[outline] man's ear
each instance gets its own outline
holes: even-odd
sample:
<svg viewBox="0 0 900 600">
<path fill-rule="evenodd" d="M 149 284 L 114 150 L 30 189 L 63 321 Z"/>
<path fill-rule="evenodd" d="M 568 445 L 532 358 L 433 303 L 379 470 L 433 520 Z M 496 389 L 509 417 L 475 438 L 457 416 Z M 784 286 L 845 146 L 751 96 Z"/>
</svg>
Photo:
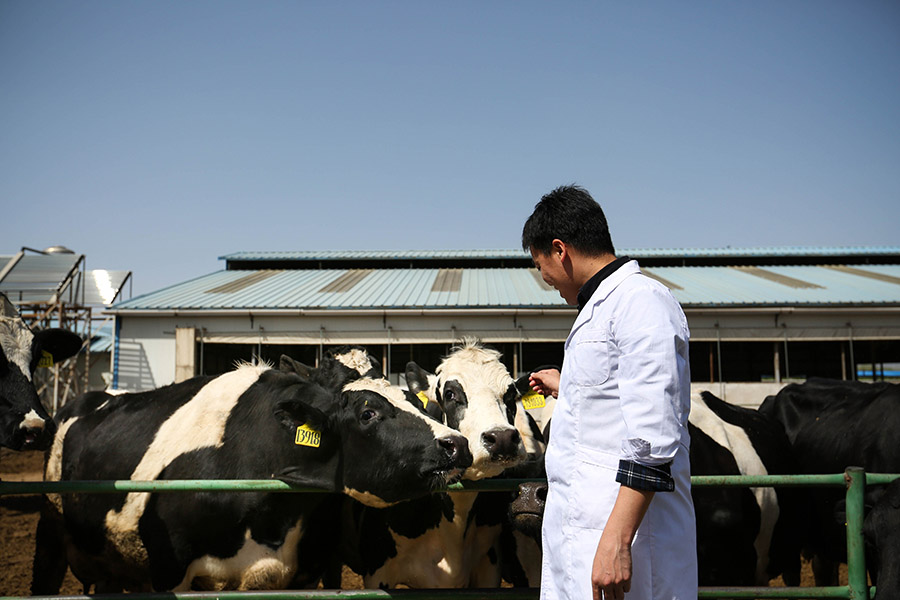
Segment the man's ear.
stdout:
<svg viewBox="0 0 900 600">
<path fill-rule="evenodd" d="M 34 339 L 32 348 L 33 354 L 33 359 L 40 359 L 42 351 L 47 352 L 52 356 L 54 363 L 60 362 L 78 353 L 82 346 L 83 341 L 81 337 L 65 329 L 52 328 L 38 331 L 34 335 Z"/>
<path fill-rule="evenodd" d="M 286 373 L 294 373 L 305 379 L 310 379 L 315 371 L 315 368 L 295 360 L 287 355 L 283 355 L 280 357 L 279 370 Z"/>
<path fill-rule="evenodd" d="M 568 254 L 569 249 L 567 244 L 563 241 L 559 239 L 554 239 L 551 243 L 551 252 L 557 256 L 558 256 L 560 261 L 564 260 Z"/>
<path fill-rule="evenodd" d="M 405 372 L 407 385 L 410 391 L 415 394 L 428 390 L 430 386 L 428 380 L 429 373 L 423 369 L 413 361 L 407 363 Z"/>
</svg>

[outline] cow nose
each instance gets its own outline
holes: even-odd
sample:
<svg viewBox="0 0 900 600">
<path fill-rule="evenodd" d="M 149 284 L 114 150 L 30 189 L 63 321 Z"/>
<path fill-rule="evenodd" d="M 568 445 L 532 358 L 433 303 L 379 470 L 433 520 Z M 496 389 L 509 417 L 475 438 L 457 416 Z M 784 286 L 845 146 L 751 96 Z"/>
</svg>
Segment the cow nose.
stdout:
<svg viewBox="0 0 900 600">
<path fill-rule="evenodd" d="M 521 443 L 519 432 L 514 428 L 498 428 L 482 433 L 482 443 L 492 457 L 513 457 L 518 456 Z"/>
<path fill-rule="evenodd" d="M 437 439 L 437 444 L 444 453 L 447 459 L 454 465 L 460 467 L 467 467 L 472 465 L 472 458 L 466 438 L 462 436 L 448 436 L 448 437 Z"/>
<path fill-rule="evenodd" d="M 546 501 L 548 486 L 546 482 L 527 482 L 519 485 L 519 496 L 542 511 Z"/>
</svg>

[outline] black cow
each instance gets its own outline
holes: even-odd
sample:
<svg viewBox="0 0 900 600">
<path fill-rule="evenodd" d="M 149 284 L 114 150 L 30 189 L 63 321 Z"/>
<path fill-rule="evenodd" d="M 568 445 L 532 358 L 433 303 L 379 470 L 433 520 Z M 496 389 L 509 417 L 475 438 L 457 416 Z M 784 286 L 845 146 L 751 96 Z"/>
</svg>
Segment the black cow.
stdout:
<svg viewBox="0 0 900 600">
<path fill-rule="evenodd" d="M 767 397 L 758 411 L 782 423 L 791 442 L 798 474 L 823 474 L 843 472 L 848 466 L 860 466 L 870 472 L 900 472 L 900 444 L 896 433 L 900 430 L 900 385 L 887 383 L 866 384 L 861 382 L 823 379 L 811 379 L 801 384 L 789 384 L 776 395 Z M 808 503 L 804 512 L 807 518 L 804 534 L 805 552 L 813 557 L 812 564 L 817 585 L 836 585 L 838 579 L 837 564 L 846 561 L 846 528 L 834 519 L 835 506 L 846 497 L 844 489 L 825 487 L 806 495 Z"/>
<path fill-rule="evenodd" d="M 365 504 L 380 507 L 425 494 L 457 478 L 473 462 L 465 437 L 421 415 L 404 392 L 383 380 L 363 379 L 347 384 L 338 395 L 292 373 L 246 365 L 222 376 L 197 378 L 149 392 L 116 396 L 92 393 L 59 411 L 59 428 L 46 467 L 46 480 L 119 479 L 256 479 L 273 477 L 294 484 L 347 494 Z M 273 589 L 314 584 L 322 574 L 334 537 L 328 517 L 335 502 L 322 494 L 248 493 L 231 494 L 198 492 L 189 494 L 53 495 L 38 528 L 33 594 L 56 593 L 68 560 L 74 574 L 88 589 L 93 583 L 97 590 Z"/>
<path fill-rule="evenodd" d="M 766 585 L 770 579 L 782 573 L 787 585 L 798 585 L 800 572 L 798 518 L 799 500 L 792 490 L 775 488 L 726 488 L 693 487 L 692 492 L 696 512 L 699 579 L 700 585 Z M 692 475 L 748 475 L 787 474 L 793 471 L 789 444 L 779 424 L 751 410 L 728 404 L 708 392 L 692 396 L 689 424 L 691 439 L 690 459 Z M 547 490 L 545 484 L 521 484 L 518 497 L 510 506 L 510 518 L 516 529 L 540 543 L 540 527 Z M 535 586 L 539 581 L 529 576 L 529 584 Z"/>
<path fill-rule="evenodd" d="M 865 518 L 864 531 L 867 553 L 867 566 L 877 589 L 875 600 L 900 598 L 900 478 L 885 487 Z"/>
<path fill-rule="evenodd" d="M 395 587 L 401 584 L 416 588 L 493 587 L 500 584 L 497 544 L 509 501 L 504 494 L 461 492 L 437 494 L 378 510 L 352 502 L 345 507 L 342 555 L 344 562 L 362 576 L 366 587 Z M 407 384 L 422 397 L 423 410 L 442 408 L 437 414 L 466 436 L 473 454 L 473 466 L 465 472 L 464 478 L 474 480 L 497 475 L 524 462 L 528 455 L 525 443 L 530 441 L 530 428 L 515 426 L 518 390 L 496 351 L 483 347 L 474 340 L 467 340 L 443 360 L 434 377 L 414 364 L 407 367 Z"/>
<path fill-rule="evenodd" d="M 0 445 L 16 450 L 42 450 L 49 446 L 55 432 L 55 425 L 41 403 L 32 380 L 33 374 L 43 356 L 48 355 L 55 363 L 77 354 L 82 344 L 81 338 L 75 334 L 65 330 L 55 328 L 32 332 L 4 294 L 0 293 Z"/>
</svg>

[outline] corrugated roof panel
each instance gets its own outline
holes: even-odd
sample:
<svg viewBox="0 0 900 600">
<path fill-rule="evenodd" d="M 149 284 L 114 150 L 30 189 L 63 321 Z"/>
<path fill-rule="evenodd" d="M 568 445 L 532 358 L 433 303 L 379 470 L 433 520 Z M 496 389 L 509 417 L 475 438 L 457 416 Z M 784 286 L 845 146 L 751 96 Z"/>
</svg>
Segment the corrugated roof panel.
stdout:
<svg viewBox="0 0 900 600">
<path fill-rule="evenodd" d="M 276 271 L 268 270 L 255 271 L 232 282 L 227 283 L 208 290 L 207 293 L 233 293 L 255 284 L 276 274 Z"/>
<path fill-rule="evenodd" d="M 801 289 L 810 288 L 821 287 L 789 276 L 779 274 L 771 270 L 750 266 L 735 266 L 731 268 L 783 285 L 793 288 Z"/>
<path fill-rule="evenodd" d="M 869 271 L 862 268 L 851 267 L 842 265 L 836 265 L 832 266 L 828 266 L 828 268 L 858 276 L 900 285 L 900 277 L 896 277 L 888 274 Z"/>
<path fill-rule="evenodd" d="M 641 271 L 646 275 L 658 281 L 664 285 L 671 290 L 676 290 L 683 289 L 682 287 L 675 283 L 662 277 L 654 272 L 645 268 L 641 268 Z"/>
<path fill-rule="evenodd" d="M 304 309 L 487 307 L 560 307 L 565 305 L 557 291 L 540 285 L 532 269 L 520 268 L 469 269 L 461 269 L 458 290 L 434 291 L 439 269 L 385 269 L 372 271 L 342 292 L 320 291 L 354 270 L 293 270 L 277 271 L 267 277 L 252 281 L 246 279 L 230 293 L 208 294 L 208 290 L 233 285 L 249 275 L 247 271 L 222 271 L 117 304 L 114 309 L 152 310 L 157 309 Z M 836 305 L 865 304 L 900 305 L 900 286 L 890 278 L 900 279 L 900 265 L 858 267 L 878 277 L 862 276 L 854 271 L 817 266 L 770 266 L 765 269 L 774 275 L 769 279 L 758 277 L 744 270 L 727 267 L 654 267 L 651 274 L 669 283 L 677 299 L 685 306 L 705 306 Z M 780 282 L 785 278 L 804 282 L 813 287 L 790 287 Z"/>
<path fill-rule="evenodd" d="M 462 269 L 440 269 L 437 276 L 434 281 L 432 288 L 432 292 L 458 292 L 460 288 L 462 273 Z"/>
<path fill-rule="evenodd" d="M 344 293 L 352 290 L 355 286 L 372 273 L 372 269 L 352 269 L 347 271 L 325 286 L 319 291 L 325 293 Z"/>
</svg>

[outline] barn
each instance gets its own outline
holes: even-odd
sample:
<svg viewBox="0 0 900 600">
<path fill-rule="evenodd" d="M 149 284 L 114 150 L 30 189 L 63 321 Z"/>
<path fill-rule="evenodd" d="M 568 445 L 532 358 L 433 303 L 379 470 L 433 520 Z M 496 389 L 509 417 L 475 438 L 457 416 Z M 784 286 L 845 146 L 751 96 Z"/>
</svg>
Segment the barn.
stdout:
<svg viewBox="0 0 900 600">
<path fill-rule="evenodd" d="M 576 312 L 545 284 L 526 253 L 519 250 L 349 251 L 239 252 L 222 256 L 224 269 L 113 305 L 109 312 L 115 320 L 111 371 L 114 388 L 132 391 L 150 389 L 199 374 L 221 374 L 239 361 L 277 361 L 283 353 L 313 365 L 330 346 L 361 343 L 380 358 L 391 381 L 402 384 L 405 366 L 410 359 L 430 368 L 463 336 L 477 336 L 502 352 L 510 372 L 519 373 L 544 364 L 562 364 L 562 345 Z M 619 252 L 638 260 L 644 272 L 668 286 L 683 305 L 691 327 L 691 374 L 695 385 L 710 390 L 734 403 L 753 405 L 788 382 L 814 376 L 873 379 L 896 378 L 900 357 L 900 247 L 774 247 L 735 249 L 632 249 Z"/>
</svg>

